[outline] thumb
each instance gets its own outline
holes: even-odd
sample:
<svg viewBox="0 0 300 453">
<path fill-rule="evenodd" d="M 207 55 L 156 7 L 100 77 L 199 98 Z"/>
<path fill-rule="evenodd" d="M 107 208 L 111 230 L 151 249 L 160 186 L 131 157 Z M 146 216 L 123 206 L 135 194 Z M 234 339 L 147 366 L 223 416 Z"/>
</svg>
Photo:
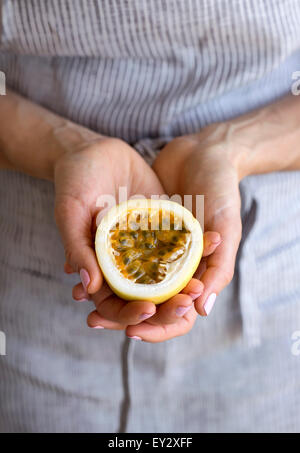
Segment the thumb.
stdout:
<svg viewBox="0 0 300 453">
<path fill-rule="evenodd" d="M 88 207 L 82 201 L 68 197 L 67 199 L 58 201 L 55 207 L 55 219 L 63 241 L 67 263 L 77 272 L 79 273 L 83 286 L 87 293 L 93 294 L 99 290 L 102 284 L 103 280 L 102 274 L 97 260 L 94 248 L 94 238 L 92 232 L 92 216 Z"/>
<path fill-rule="evenodd" d="M 214 223 L 213 228 L 214 231 L 219 231 L 222 237 L 222 241 L 212 254 L 206 258 L 206 268 L 200 279 L 204 285 L 204 290 L 197 300 L 195 300 L 195 307 L 197 312 L 203 316 L 207 316 L 210 312 L 214 304 L 216 297 L 223 288 L 229 284 L 233 277 L 234 273 L 236 256 L 241 237 L 241 229 L 242 229 L 240 216 L 237 213 L 236 217 L 228 218 L 224 222 Z"/>
</svg>

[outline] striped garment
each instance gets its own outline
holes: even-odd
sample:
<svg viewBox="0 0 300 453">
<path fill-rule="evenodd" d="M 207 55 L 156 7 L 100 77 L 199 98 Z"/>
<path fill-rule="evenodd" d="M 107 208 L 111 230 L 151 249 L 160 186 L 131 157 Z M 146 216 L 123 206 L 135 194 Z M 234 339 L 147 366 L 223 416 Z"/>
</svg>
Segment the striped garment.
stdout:
<svg viewBox="0 0 300 453">
<path fill-rule="evenodd" d="M 69 292 L 76 278 L 62 275 L 63 251 L 53 218 L 53 185 L 15 172 L 1 171 L 0 178 L 0 328 L 7 335 L 7 356 L 0 356 L 0 432 L 141 432 L 300 431 L 300 359 L 291 352 L 293 332 L 300 330 L 300 283 L 299 274 L 300 234 L 299 215 L 300 177 L 298 171 L 247 177 L 241 184 L 243 227 L 243 238 L 239 252 L 234 280 L 222 293 L 209 319 L 199 319 L 190 334 L 159 345 L 130 343 L 120 331 L 91 332 L 86 328 L 84 319 L 92 306 L 74 305 Z M 11 88 L 51 110 L 101 133 L 122 138 L 131 144 L 150 162 L 162 146 L 175 136 L 198 131 L 205 125 L 233 117 L 273 101 L 290 91 L 293 73 L 300 70 L 300 0 L 0 0 L 0 68 Z"/>
</svg>

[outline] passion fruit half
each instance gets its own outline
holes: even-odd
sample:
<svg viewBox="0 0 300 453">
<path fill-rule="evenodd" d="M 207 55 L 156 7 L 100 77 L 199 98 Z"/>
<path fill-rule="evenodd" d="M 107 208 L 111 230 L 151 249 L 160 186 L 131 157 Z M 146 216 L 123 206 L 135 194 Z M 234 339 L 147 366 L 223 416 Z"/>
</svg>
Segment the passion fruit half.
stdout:
<svg viewBox="0 0 300 453">
<path fill-rule="evenodd" d="M 112 208 L 101 221 L 97 229 L 95 243 L 96 254 L 100 267 L 107 282 L 115 294 L 126 300 L 148 300 L 157 304 L 162 303 L 181 291 L 191 279 L 199 264 L 203 250 L 203 236 L 200 224 L 193 216 L 191 212 L 179 204 L 168 200 L 132 199 Z"/>
</svg>

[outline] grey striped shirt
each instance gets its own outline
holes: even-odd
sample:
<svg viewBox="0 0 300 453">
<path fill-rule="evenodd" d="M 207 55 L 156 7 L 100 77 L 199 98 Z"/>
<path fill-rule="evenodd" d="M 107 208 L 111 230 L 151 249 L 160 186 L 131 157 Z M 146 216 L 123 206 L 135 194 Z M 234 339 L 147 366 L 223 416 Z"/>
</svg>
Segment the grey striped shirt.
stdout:
<svg viewBox="0 0 300 453">
<path fill-rule="evenodd" d="M 299 59 L 300 35 L 300 0 L 219 0 L 53 0 L 49 1 L 39 0 L 1 0 L 2 14 L 0 67 L 7 75 L 8 84 L 18 91 L 64 116 L 104 134 L 121 137 L 142 150 L 147 149 L 150 153 L 170 137 L 195 132 L 208 123 L 220 121 L 261 105 L 287 92 L 291 84 L 291 74 L 285 72 L 278 77 L 276 72 L 289 57 Z"/>
<path fill-rule="evenodd" d="M 96 432 L 124 430 L 138 432 L 300 431 L 300 360 L 291 354 L 290 339 L 293 332 L 300 330 L 300 294 L 299 271 L 300 241 L 299 208 L 300 188 L 298 172 L 253 176 L 241 183 L 243 227 L 244 232 L 233 281 L 218 297 L 218 302 L 209 319 L 199 319 L 190 334 L 162 344 L 128 343 L 121 331 L 90 332 L 84 325 L 84 319 L 92 306 L 74 305 L 70 297 L 70 287 L 78 279 L 62 275 L 64 256 L 52 214 L 54 193 L 52 185 L 15 172 L 1 171 L 0 178 L 0 327 L 7 334 L 7 357 L 0 357 L 0 432 Z M 162 145 L 175 136 L 193 132 L 212 122 L 225 120 L 275 100 L 290 91 L 293 72 L 300 70 L 300 0 L 0 0 L 0 70 L 4 71 L 10 87 L 59 114 L 104 134 L 120 137 L 132 144 L 150 162 Z"/>
</svg>

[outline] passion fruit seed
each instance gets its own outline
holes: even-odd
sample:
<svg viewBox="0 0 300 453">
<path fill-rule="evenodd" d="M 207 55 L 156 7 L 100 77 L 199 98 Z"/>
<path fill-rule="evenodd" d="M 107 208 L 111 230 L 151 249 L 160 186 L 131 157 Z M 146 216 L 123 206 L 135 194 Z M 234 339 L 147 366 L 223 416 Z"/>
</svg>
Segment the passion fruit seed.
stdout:
<svg viewBox="0 0 300 453">
<path fill-rule="evenodd" d="M 133 248 L 124 252 L 122 255 L 122 260 L 124 265 L 127 265 L 131 263 L 135 260 L 140 257 L 142 253 L 138 250 Z"/>
<path fill-rule="evenodd" d="M 140 278 L 136 280 L 136 283 L 145 284 L 153 284 L 157 283 L 157 282 L 147 275 L 145 275 Z"/>
<path fill-rule="evenodd" d="M 190 232 L 184 227 L 180 230 L 174 228 L 174 216 L 170 215 L 166 218 L 160 211 L 159 216 L 159 230 L 151 230 L 150 217 L 148 215 L 148 229 L 141 228 L 137 223 L 142 219 L 138 214 L 135 218 L 136 222 L 132 222 L 127 213 L 128 230 L 119 230 L 119 221 L 110 232 L 110 239 L 116 264 L 121 273 L 127 278 L 141 284 L 154 284 L 160 282 L 166 277 L 169 265 L 179 259 L 185 252 L 187 248 Z M 143 228 L 145 225 L 145 216 L 143 216 Z"/>
<path fill-rule="evenodd" d="M 130 265 L 126 267 L 126 270 L 129 275 L 135 275 L 141 268 L 141 261 L 137 260 L 134 260 Z"/>
</svg>

